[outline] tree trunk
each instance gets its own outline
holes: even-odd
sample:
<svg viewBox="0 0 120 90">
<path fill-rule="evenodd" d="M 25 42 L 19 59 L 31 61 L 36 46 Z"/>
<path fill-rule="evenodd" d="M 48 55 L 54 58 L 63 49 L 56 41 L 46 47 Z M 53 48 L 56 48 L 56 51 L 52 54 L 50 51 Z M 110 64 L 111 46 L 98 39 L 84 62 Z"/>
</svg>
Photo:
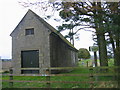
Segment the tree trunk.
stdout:
<svg viewBox="0 0 120 90">
<path fill-rule="evenodd" d="M 97 67 L 97 54 L 98 53 L 94 52 L 94 59 L 95 67 Z"/>
<path fill-rule="evenodd" d="M 114 54 L 115 52 L 115 45 L 114 41 L 113 36 L 110 31 L 109 33 L 108 31 L 110 39 L 110 43 L 112 44 L 113 52 Z"/>
<path fill-rule="evenodd" d="M 115 38 L 116 44 L 115 43 L 116 47 L 114 51 L 114 62 L 115 66 L 119 66 L 115 69 L 117 76 L 115 76 L 116 81 L 117 79 L 118 84 L 118 88 L 120 88 L 120 46 L 119 33 L 117 33 Z"/>
<path fill-rule="evenodd" d="M 106 45 L 105 37 L 104 33 L 102 33 L 98 32 L 97 35 L 98 44 L 99 50 L 99 56 L 100 62 L 100 66 L 108 66 L 107 50 Z M 100 30 L 99 29 L 99 31 L 100 31 Z"/>
<path fill-rule="evenodd" d="M 101 2 L 94 2 L 93 5 L 95 7 L 97 7 L 95 8 L 93 14 L 94 12 L 94 19 L 95 25 L 96 29 L 95 27 L 96 31 L 97 39 L 98 44 L 99 52 L 100 66 L 108 66 L 108 62 L 107 58 L 108 60 L 107 55 L 107 50 L 106 45 L 105 34 L 104 36 L 105 32 L 103 28 L 103 15 L 101 15 L 102 7 L 101 6 Z M 97 8 L 98 6 L 100 9 L 101 10 L 97 9 Z M 99 20 L 99 24 L 98 22 Z"/>
<path fill-rule="evenodd" d="M 117 33 L 116 37 L 115 40 L 116 38 L 116 43 L 115 56 L 115 66 L 120 66 L 120 46 L 119 33 Z"/>
<path fill-rule="evenodd" d="M 115 66 L 118 66 L 115 70 L 117 74 L 118 75 L 114 78 L 117 80 L 118 84 L 118 88 L 120 88 L 120 47 L 116 47 L 115 54 Z"/>
</svg>

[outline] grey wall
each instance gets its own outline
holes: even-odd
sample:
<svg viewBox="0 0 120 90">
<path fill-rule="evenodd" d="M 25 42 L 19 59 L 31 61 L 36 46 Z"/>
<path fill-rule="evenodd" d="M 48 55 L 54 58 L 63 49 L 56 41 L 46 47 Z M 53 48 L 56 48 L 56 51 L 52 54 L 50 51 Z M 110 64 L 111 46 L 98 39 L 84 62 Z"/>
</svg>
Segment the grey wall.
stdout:
<svg viewBox="0 0 120 90">
<path fill-rule="evenodd" d="M 67 67 L 76 66 L 77 64 L 78 59 L 77 58 L 77 51 L 73 50 L 71 50 L 73 49 L 69 46 L 62 40 L 54 33 L 50 34 L 50 57 L 51 67 Z"/>
<path fill-rule="evenodd" d="M 42 67 L 49 67 L 50 65 L 50 60 L 49 45 L 49 35 L 50 31 L 41 23 L 40 22 L 34 15 L 33 13 L 29 12 L 28 11 L 27 17 L 25 16 L 18 26 L 15 31 L 12 35 L 12 50 L 13 66 L 12 64 L 14 71 L 14 73 L 19 74 L 22 72 L 20 71 L 21 65 L 21 51 L 28 50 L 39 50 L 39 66 Z M 26 36 L 25 33 L 25 29 L 27 29 L 28 28 L 34 28 L 34 35 L 30 35 Z M 42 72 L 42 70 L 39 71 Z"/>
<path fill-rule="evenodd" d="M 12 61 L 2 61 L 2 70 L 5 71 L 10 71 L 8 70 L 12 67 L 11 62 Z"/>
</svg>

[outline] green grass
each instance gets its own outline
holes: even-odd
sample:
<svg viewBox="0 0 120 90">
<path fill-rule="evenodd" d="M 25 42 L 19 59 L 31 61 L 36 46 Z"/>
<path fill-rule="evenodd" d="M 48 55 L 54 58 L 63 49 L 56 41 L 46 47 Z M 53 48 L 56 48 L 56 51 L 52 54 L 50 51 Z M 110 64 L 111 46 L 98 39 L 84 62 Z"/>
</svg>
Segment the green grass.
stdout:
<svg viewBox="0 0 120 90">
<path fill-rule="evenodd" d="M 108 62 L 109 67 L 110 66 L 114 66 L 114 59 L 109 59 Z"/>
<path fill-rule="evenodd" d="M 89 81 L 90 78 L 85 76 L 58 76 L 56 77 L 52 77 L 51 80 L 54 81 Z M 66 84 L 62 83 L 58 84 L 54 83 L 53 85 L 52 83 L 52 87 L 57 88 L 63 87 L 64 88 L 88 88 L 91 86 L 88 84 L 83 84 L 81 83 L 77 84 L 79 83 L 75 84 L 68 83 Z M 74 71 L 67 73 L 63 73 L 66 74 L 89 74 L 89 70 L 84 68 L 80 68 L 73 70 Z"/>
<path fill-rule="evenodd" d="M 52 81 L 92 81 L 90 80 L 97 81 L 110 81 L 108 85 L 108 83 L 94 84 L 94 85 L 95 88 L 100 87 L 104 87 L 104 85 L 108 86 L 109 87 L 115 86 L 114 85 L 111 81 L 115 80 L 112 78 L 114 77 L 108 76 L 107 77 L 103 76 L 95 77 L 91 78 L 87 76 L 51 76 L 50 79 Z M 91 84 L 85 83 L 51 83 L 51 87 L 54 88 L 90 88 L 91 86 Z M 82 64 L 82 62 L 86 63 L 87 61 L 91 63 L 93 61 L 89 59 L 87 60 L 83 60 L 79 62 L 79 68 L 75 69 L 72 71 L 68 73 L 60 73 L 63 74 L 91 74 L 92 70 L 91 72 L 87 67 L 86 69 L 86 64 Z M 43 88 L 41 87 L 46 87 L 46 83 L 41 83 L 25 82 L 15 82 L 14 84 L 14 88 L 25 87 L 38 87 Z M 46 77 L 42 76 L 14 76 L 14 78 L 12 79 L 16 80 L 21 81 L 19 80 L 26 81 L 46 81 Z M 2 82 L 3 89 L 4 88 L 10 88 L 9 85 L 9 83 L 7 82 Z M 9 80 L 9 77 L 7 76 L 3 76 L 2 79 L 5 80 Z M 112 58 L 109 62 L 109 65 L 112 66 L 113 64 L 113 60 Z M 111 69 L 110 68 L 109 73 L 113 73 L 113 71 L 115 70 Z M 95 73 L 97 72 L 92 72 Z M 98 72 L 99 74 L 99 71 Z"/>
<path fill-rule="evenodd" d="M 92 61 L 94 60 L 88 59 L 84 60 L 82 60 L 78 62 L 78 65 L 81 67 L 86 67 L 87 66 L 87 62 L 88 62 L 88 66 L 92 66 Z"/>
<path fill-rule="evenodd" d="M 85 77 L 75 76 L 51 76 L 50 80 L 53 81 L 88 81 L 89 79 L 89 77 L 83 76 Z M 53 83 L 52 82 L 51 87 L 56 88 L 61 88 L 59 87 L 66 88 L 73 88 L 77 87 L 78 88 L 82 88 L 89 87 L 89 85 L 87 84 L 76 84 L 66 83 L 68 84 L 62 83 Z M 14 80 L 20 80 L 18 81 L 22 80 L 23 82 L 23 80 L 28 81 L 34 81 L 32 80 L 40 81 L 44 81 L 47 79 L 43 76 L 14 76 Z M 46 87 L 46 84 L 44 83 L 32 83 L 34 82 L 30 83 L 26 83 L 26 82 L 21 83 L 17 82 L 17 84 L 15 81 L 14 86 L 15 88 L 24 87 L 30 87 L 28 86 L 33 87 Z M 78 68 L 80 69 L 76 69 L 71 72 L 67 73 L 61 73 L 64 74 L 76 74 L 87 73 L 85 74 L 89 73 L 88 69 Z M 7 82 L 3 82 L 3 88 L 8 88 L 9 87 L 9 83 Z M 2 79 L 7 80 L 9 80 L 9 77 L 7 76 L 3 76 Z"/>
<path fill-rule="evenodd" d="M 94 60 L 88 59 L 84 60 L 79 61 L 79 64 L 78 62 L 79 66 L 80 66 L 84 67 L 82 66 L 86 67 L 87 66 L 87 62 L 88 62 L 88 66 L 92 66 L 92 64 Z M 114 66 L 114 59 L 108 59 L 108 66 Z M 97 61 L 99 67 L 100 63 L 99 58 Z"/>
<path fill-rule="evenodd" d="M 96 81 L 96 77 L 92 78 L 85 76 L 51 76 L 50 80 L 53 81 L 92 81 L 90 80 Z M 85 83 L 52 83 L 51 86 L 53 88 L 90 88 L 91 84 Z M 14 88 L 25 87 L 38 87 L 43 88 L 41 87 L 46 87 L 46 84 L 44 83 L 38 83 L 28 82 L 30 83 L 26 82 L 21 82 L 23 83 L 19 82 L 15 82 L 14 84 Z M 42 76 L 14 76 L 14 80 L 19 80 L 20 82 L 20 80 L 24 81 L 22 80 L 27 81 L 35 81 L 33 80 L 38 81 L 45 81 L 46 79 L 46 77 Z M 89 70 L 89 69 L 81 67 L 79 68 L 78 68 L 68 73 L 62 73 L 65 74 L 89 74 L 92 72 L 90 71 Z M 101 81 L 108 81 L 112 80 L 112 77 L 98 77 L 98 80 Z M 9 85 L 9 83 L 8 82 L 4 82 L 2 84 L 4 89 L 5 88 L 10 88 Z M 7 76 L 3 76 L 2 79 L 7 80 L 9 80 L 9 77 Z M 95 86 L 100 86 L 97 84 L 95 84 Z"/>
</svg>

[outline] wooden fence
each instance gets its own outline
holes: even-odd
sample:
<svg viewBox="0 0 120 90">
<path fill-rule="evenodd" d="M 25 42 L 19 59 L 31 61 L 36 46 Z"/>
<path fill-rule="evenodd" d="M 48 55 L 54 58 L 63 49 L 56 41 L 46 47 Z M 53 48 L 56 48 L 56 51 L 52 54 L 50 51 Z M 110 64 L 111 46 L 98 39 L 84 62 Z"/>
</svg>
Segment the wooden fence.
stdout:
<svg viewBox="0 0 120 90">
<path fill-rule="evenodd" d="M 79 84 L 77 83 L 84 84 L 90 84 L 90 87 L 88 88 L 104 88 L 103 87 L 102 84 L 101 87 L 100 86 L 98 87 L 93 86 L 96 84 L 100 84 L 104 83 L 103 84 L 107 83 L 105 84 L 111 84 L 114 86 L 110 87 L 104 87 L 105 88 L 120 88 L 120 80 L 116 79 L 115 80 L 116 75 L 118 78 L 120 75 L 120 73 L 115 73 L 116 69 L 118 69 L 120 67 L 86 67 L 88 68 L 84 67 L 55 67 L 53 68 L 45 68 L 46 72 L 46 74 L 22 74 L 18 75 L 14 74 L 13 73 L 12 69 L 10 69 L 10 74 L 2 74 L 2 76 L 9 76 L 9 80 L 4 80 L 3 78 L 2 82 L 9 82 L 9 86 L 8 88 L 10 87 L 14 88 L 14 83 L 17 82 L 21 82 L 19 83 L 25 82 L 29 82 L 33 83 L 31 82 L 38 83 L 45 83 L 46 85 L 47 86 L 43 88 L 52 88 L 51 85 L 53 83 L 62 83 L 67 84 L 65 83 Z M 51 77 L 55 77 L 53 76 L 58 76 L 59 79 L 59 76 L 67 76 L 82 77 L 84 76 L 89 77 L 90 80 L 88 81 L 51 81 Z M 82 69 L 82 68 L 84 69 L 85 68 L 89 70 L 89 73 L 72 74 L 50 74 L 50 71 L 53 70 L 68 70 L 72 69 L 73 70 L 78 69 Z M 30 81 L 20 80 L 14 80 L 13 76 L 14 77 L 15 76 L 26 76 L 24 77 L 30 76 L 34 76 L 34 77 L 38 76 L 42 76 L 46 78 L 46 80 L 44 81 L 38 81 L 34 80 L 32 81 L 28 80 Z M 98 77 L 109 77 L 115 78 L 113 79 L 109 81 L 101 81 L 97 80 L 100 78 Z M 29 70 L 34 69 L 32 68 L 26 68 Z M 40 87 L 33 87 L 36 88 L 42 88 Z M 39 68 L 36 68 L 36 70 L 39 70 Z M 27 69 L 23 68 L 21 70 L 25 69 L 25 70 Z M 26 87 L 29 88 L 31 87 Z M 21 86 L 20 88 L 22 88 Z"/>
</svg>

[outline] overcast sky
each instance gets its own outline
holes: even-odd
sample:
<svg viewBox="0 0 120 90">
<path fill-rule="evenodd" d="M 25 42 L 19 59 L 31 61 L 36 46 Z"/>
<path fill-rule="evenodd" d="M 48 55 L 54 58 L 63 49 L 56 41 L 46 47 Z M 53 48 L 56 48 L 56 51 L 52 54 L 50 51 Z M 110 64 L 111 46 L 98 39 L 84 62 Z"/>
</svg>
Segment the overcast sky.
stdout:
<svg viewBox="0 0 120 90">
<path fill-rule="evenodd" d="M 0 19 L 0 56 L 1 58 L 5 58 L 9 59 L 13 57 L 11 57 L 12 53 L 11 54 L 12 50 L 11 52 L 12 49 L 12 43 L 11 39 L 10 34 L 18 24 L 28 10 L 28 9 L 23 8 L 23 7 L 18 4 L 18 0 L 0 0 L 0 12 L 1 10 Z M 80 39 L 76 41 L 75 42 L 75 46 L 77 49 L 82 48 L 87 48 L 88 50 L 89 46 L 93 45 L 92 37 L 91 32 L 80 31 L 79 33 Z M 52 25 L 58 25 L 58 23 L 53 22 L 55 21 L 50 20 L 49 23 Z M 40 11 L 38 14 L 40 15 Z M 32 11 L 36 12 L 35 10 Z"/>
</svg>

